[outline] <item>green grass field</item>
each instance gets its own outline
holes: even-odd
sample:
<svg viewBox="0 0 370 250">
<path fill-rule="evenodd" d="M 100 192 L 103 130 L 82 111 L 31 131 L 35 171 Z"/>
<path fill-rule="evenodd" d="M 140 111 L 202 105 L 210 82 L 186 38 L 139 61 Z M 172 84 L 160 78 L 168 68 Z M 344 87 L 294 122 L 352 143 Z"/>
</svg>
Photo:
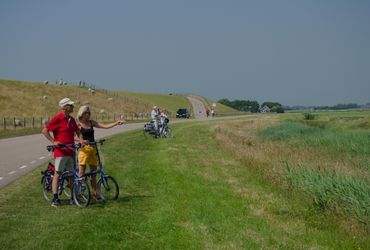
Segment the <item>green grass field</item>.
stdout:
<svg viewBox="0 0 370 250">
<path fill-rule="evenodd" d="M 67 200 L 61 200 L 66 204 L 59 208 L 54 208 L 42 198 L 40 181 L 42 166 L 0 191 L 0 240 L 2 249 L 96 249 L 100 248 L 111 249 L 369 249 L 370 243 L 367 231 L 356 224 L 351 216 L 339 215 L 329 210 L 322 210 L 312 201 L 311 197 L 297 187 L 282 185 L 264 170 L 268 162 L 258 159 L 259 155 L 269 150 L 267 140 L 273 147 L 286 142 L 263 138 L 257 133 L 268 127 L 277 126 L 276 116 L 264 117 L 227 122 L 207 123 L 189 123 L 172 126 L 176 137 L 169 139 L 144 139 L 141 131 L 127 133 L 108 138 L 103 148 L 107 172 L 113 175 L 119 182 L 121 189 L 121 198 L 117 201 L 111 201 L 104 204 L 93 203 L 86 209 L 79 209 L 74 206 L 66 205 Z M 250 151 L 255 158 L 233 148 L 234 143 L 240 150 Z M 270 168 L 275 168 L 279 164 L 271 164 Z"/>
</svg>

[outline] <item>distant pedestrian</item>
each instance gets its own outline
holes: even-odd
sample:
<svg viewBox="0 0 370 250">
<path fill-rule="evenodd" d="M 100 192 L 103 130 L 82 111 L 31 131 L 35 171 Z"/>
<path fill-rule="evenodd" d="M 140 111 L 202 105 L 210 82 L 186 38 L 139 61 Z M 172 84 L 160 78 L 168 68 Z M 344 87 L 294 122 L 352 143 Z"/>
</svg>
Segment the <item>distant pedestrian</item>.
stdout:
<svg viewBox="0 0 370 250">
<path fill-rule="evenodd" d="M 206 116 L 209 117 L 210 112 L 208 108 L 208 106 L 205 111 L 206 111 Z"/>
<path fill-rule="evenodd" d="M 154 125 L 154 126 L 156 133 L 155 137 L 157 137 L 159 134 L 159 110 L 157 106 L 153 106 L 153 108 L 151 112 L 151 119 Z"/>
</svg>

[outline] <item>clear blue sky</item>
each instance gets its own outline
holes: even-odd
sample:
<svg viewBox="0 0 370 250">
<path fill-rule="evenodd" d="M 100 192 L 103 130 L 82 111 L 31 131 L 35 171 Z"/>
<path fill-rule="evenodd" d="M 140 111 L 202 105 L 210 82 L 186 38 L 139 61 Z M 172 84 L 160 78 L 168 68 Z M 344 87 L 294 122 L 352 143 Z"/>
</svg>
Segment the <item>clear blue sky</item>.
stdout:
<svg viewBox="0 0 370 250">
<path fill-rule="evenodd" d="M 332 105 L 351 102 L 362 104 L 370 102 L 370 0 L 257 0 L 253 1 L 213 0 L 134 0 L 126 1 L 62 0 L 0 0 L 0 78 L 36 81 L 55 81 L 61 79 L 76 82 L 82 80 L 100 87 L 141 92 L 170 93 L 190 93 L 202 95 L 215 100 L 222 98 L 280 102 L 284 105 Z"/>
</svg>

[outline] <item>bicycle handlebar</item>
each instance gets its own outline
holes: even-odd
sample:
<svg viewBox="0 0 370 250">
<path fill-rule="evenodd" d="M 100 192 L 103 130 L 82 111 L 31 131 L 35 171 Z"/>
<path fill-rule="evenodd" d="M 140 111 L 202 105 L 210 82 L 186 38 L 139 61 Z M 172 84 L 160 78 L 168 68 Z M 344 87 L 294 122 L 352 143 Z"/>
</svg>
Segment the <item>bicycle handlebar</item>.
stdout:
<svg viewBox="0 0 370 250">
<path fill-rule="evenodd" d="M 99 145 L 97 144 L 103 145 L 105 141 L 105 139 L 102 139 L 97 141 L 91 142 L 89 142 L 88 145 L 94 146 Z"/>
<path fill-rule="evenodd" d="M 46 147 L 48 152 L 54 151 L 54 150 L 56 147 L 61 148 L 71 148 L 78 149 L 82 147 L 82 144 L 80 143 L 72 143 L 70 144 L 63 144 L 53 145 L 49 145 Z M 95 146 L 99 144 L 102 145 L 105 141 L 105 139 L 102 139 L 97 141 L 86 143 L 89 145 Z"/>
<path fill-rule="evenodd" d="M 81 147 L 81 143 L 73 143 L 69 144 L 63 144 L 53 145 L 49 145 L 46 147 L 49 152 L 54 151 L 54 150 L 56 147 L 59 148 L 72 148 L 77 149 Z"/>
</svg>

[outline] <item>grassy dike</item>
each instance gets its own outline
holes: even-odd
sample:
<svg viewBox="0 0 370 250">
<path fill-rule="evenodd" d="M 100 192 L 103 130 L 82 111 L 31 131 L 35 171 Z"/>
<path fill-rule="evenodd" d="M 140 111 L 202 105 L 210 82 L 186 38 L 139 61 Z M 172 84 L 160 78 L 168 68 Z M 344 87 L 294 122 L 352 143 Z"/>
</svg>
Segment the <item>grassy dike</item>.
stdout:
<svg viewBox="0 0 370 250">
<path fill-rule="evenodd" d="M 2 249 L 129 249 L 366 249 L 366 238 L 346 233 L 336 224 L 332 217 L 318 212 L 309 205 L 305 199 L 297 199 L 259 175 L 248 162 L 236 158 L 233 152 L 226 150 L 222 141 L 216 139 L 216 133 L 208 123 L 188 123 L 172 126 L 175 136 L 171 139 L 144 139 L 141 131 L 126 133 L 109 138 L 103 148 L 107 171 L 117 179 L 121 188 L 121 198 L 116 202 L 109 202 L 105 204 L 93 204 L 86 209 L 79 209 L 74 206 L 64 205 L 59 208 L 53 208 L 42 197 L 40 183 L 40 171 L 44 166 L 37 169 L 0 191 L 0 240 Z"/>
</svg>

